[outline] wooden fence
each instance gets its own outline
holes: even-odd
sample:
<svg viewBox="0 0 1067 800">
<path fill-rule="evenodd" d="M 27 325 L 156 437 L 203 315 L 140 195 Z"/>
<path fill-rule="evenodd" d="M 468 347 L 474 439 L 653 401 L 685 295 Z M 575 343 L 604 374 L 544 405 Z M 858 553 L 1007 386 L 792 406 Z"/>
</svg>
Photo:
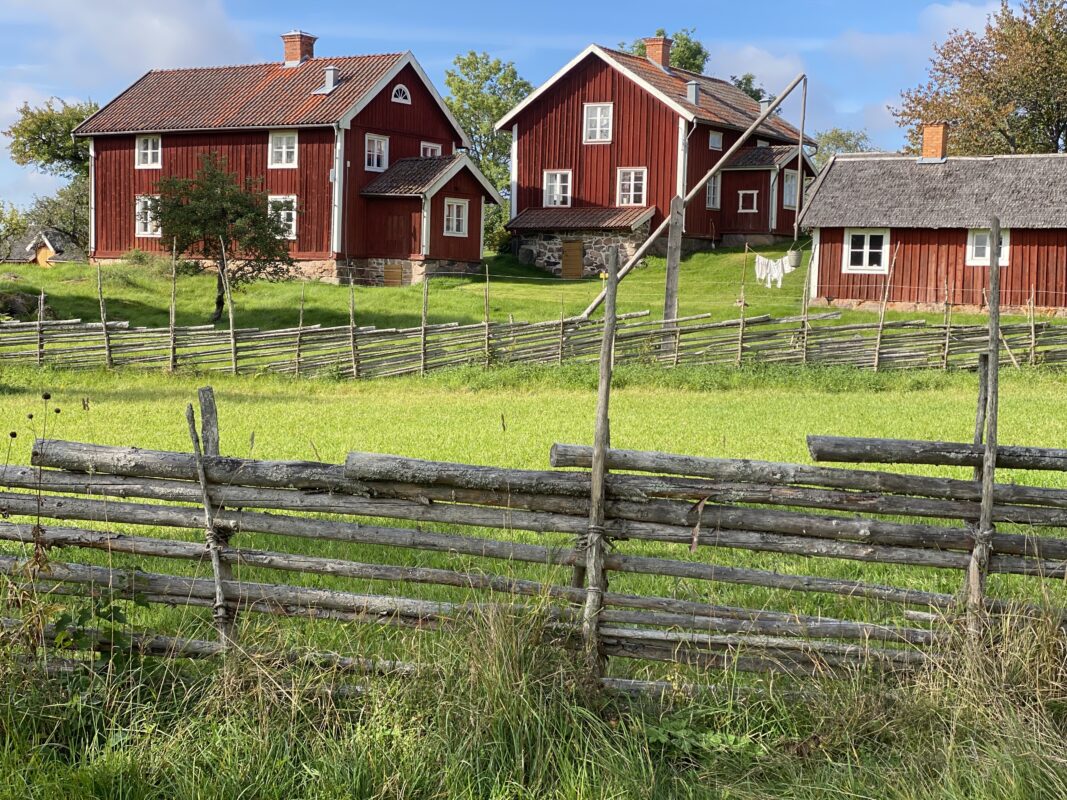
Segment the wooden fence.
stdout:
<svg viewBox="0 0 1067 800">
<path fill-rule="evenodd" d="M 975 442 L 964 444 L 814 437 L 808 444 L 815 459 L 975 467 L 969 479 L 611 449 L 609 434 L 615 279 L 611 271 L 593 447 L 555 444 L 549 458 L 554 469 L 530 471 L 351 452 L 345 463 L 278 462 L 222 457 L 214 394 L 201 390 L 199 431 L 192 404 L 186 414 L 192 452 L 169 452 L 51 440 L 35 441 L 30 466 L 7 466 L 0 475 L 0 539 L 27 548 L 0 556 L 0 567 L 26 616 L 3 621 L 46 655 L 57 648 L 199 658 L 264 654 L 250 644 L 259 617 L 444 631 L 487 609 L 548 615 L 550 642 L 585 652 L 588 676 L 616 689 L 662 689 L 656 664 L 725 668 L 798 677 L 872 668 L 905 674 L 943 656 L 957 617 L 977 636 L 997 625 L 1000 614 L 1038 614 L 1055 622 L 1047 635 L 1064 636 L 1063 581 L 1067 576 L 1067 538 L 1054 533 L 1067 525 L 1067 490 L 995 481 L 996 468 L 1067 471 L 1067 450 L 1001 446 L 996 437 L 998 315 L 991 316 L 990 349 L 981 363 Z M 28 599 L 69 594 L 205 610 L 199 620 L 215 634 L 186 639 L 167 631 L 137 631 L 116 642 L 107 632 L 39 619 Z M 336 652 L 277 653 L 279 659 L 359 673 L 419 671 L 421 665 Z M 797 594 L 815 594 L 820 613 L 797 613 Z M 893 565 L 897 583 L 885 583 L 883 565 Z M 306 584 L 327 577 L 346 588 Z"/>
</svg>

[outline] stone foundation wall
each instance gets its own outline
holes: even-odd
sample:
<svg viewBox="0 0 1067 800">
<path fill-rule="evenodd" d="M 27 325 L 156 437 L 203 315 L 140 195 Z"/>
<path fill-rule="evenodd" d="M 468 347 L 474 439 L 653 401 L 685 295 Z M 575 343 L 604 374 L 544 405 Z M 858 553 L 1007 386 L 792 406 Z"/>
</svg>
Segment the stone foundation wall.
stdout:
<svg viewBox="0 0 1067 800">
<path fill-rule="evenodd" d="M 339 262 L 336 267 L 336 280 L 342 283 L 351 283 L 380 286 L 385 285 L 386 264 L 399 265 L 401 270 L 400 285 L 408 285 L 422 282 L 427 276 L 431 277 L 438 274 L 453 275 L 458 273 L 471 275 L 484 273 L 484 265 L 480 262 L 473 262 L 442 259 L 419 260 L 401 259 L 367 258 L 369 259 L 353 259 L 349 262 Z"/>
<path fill-rule="evenodd" d="M 634 231 L 580 231 L 564 233 L 547 232 L 518 235 L 517 254 L 520 262 L 542 268 L 558 276 L 562 271 L 563 241 L 583 241 L 583 276 L 596 276 L 605 265 L 608 253 L 612 247 L 618 247 L 621 264 L 629 259 L 648 236 L 650 226 L 646 223 Z"/>
</svg>

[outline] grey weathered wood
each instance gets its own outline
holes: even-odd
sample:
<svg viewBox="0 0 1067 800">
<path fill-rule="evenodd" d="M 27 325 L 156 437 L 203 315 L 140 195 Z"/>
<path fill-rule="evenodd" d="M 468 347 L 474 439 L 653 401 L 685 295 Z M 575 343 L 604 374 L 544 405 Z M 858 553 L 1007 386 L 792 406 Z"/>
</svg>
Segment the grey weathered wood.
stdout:
<svg viewBox="0 0 1067 800">
<path fill-rule="evenodd" d="M 427 337 L 428 315 L 429 293 L 429 276 L 425 275 L 423 279 L 420 334 L 420 362 L 419 371 L 421 375 L 425 375 L 427 368 Z"/>
<path fill-rule="evenodd" d="M 677 330 L 677 323 L 673 322 L 678 316 L 678 296 L 684 222 L 685 200 L 680 196 L 675 196 L 671 201 L 669 215 L 669 224 L 665 276 L 665 288 L 663 322 L 664 331 L 670 335 Z M 673 335 L 664 338 L 665 344 L 674 342 Z"/>
<path fill-rule="evenodd" d="M 228 316 L 231 368 L 232 374 L 238 374 L 238 359 L 237 338 L 234 309 L 227 262 L 226 243 L 220 235 L 220 262 L 219 267 L 225 298 Z"/>
<path fill-rule="evenodd" d="M 879 312 L 879 320 L 874 349 L 873 369 L 878 372 L 881 362 L 882 350 L 881 346 L 885 327 L 885 317 L 891 288 L 894 269 L 901 243 L 898 242 L 886 274 L 883 294 Z"/>
<path fill-rule="evenodd" d="M 982 466 L 985 448 L 972 444 L 933 441 L 821 436 L 807 436 L 809 452 L 815 460 L 857 463 L 925 464 L 947 466 Z M 996 466 L 1003 469 L 1017 469 L 1067 471 L 1067 449 L 1014 446 L 999 446 L 996 455 Z"/>
<path fill-rule="evenodd" d="M 299 377 L 301 373 L 301 365 L 304 323 L 305 294 L 306 286 L 306 280 L 301 282 L 301 290 L 298 311 L 298 325 L 296 334 L 294 363 L 296 376 Z"/>
<path fill-rule="evenodd" d="M 97 263 L 97 288 L 100 313 L 101 329 L 104 351 L 105 367 L 110 370 L 113 366 L 110 333 L 108 327 L 106 304 L 103 291 L 102 270 L 102 266 Z"/>
<path fill-rule="evenodd" d="M 45 293 L 43 289 L 39 292 L 38 303 L 38 309 L 36 329 L 36 362 L 38 366 L 43 365 L 44 360 L 45 340 L 44 336 L 45 300 Z"/>
<path fill-rule="evenodd" d="M 177 266 L 176 236 L 172 241 L 171 275 L 170 298 L 168 320 L 168 350 L 167 371 L 174 372 L 178 365 L 177 348 L 176 325 Z"/>
</svg>

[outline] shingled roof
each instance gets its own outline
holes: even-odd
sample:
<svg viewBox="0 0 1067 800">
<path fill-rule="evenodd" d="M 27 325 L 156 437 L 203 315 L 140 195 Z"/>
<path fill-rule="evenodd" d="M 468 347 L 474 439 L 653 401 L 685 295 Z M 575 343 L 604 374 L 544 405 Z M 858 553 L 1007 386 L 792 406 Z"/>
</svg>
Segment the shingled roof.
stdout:
<svg viewBox="0 0 1067 800">
<path fill-rule="evenodd" d="M 291 67 L 279 62 L 247 65 L 150 71 L 75 129 L 75 135 L 83 136 L 122 133 L 317 126 L 336 125 L 354 108 L 373 97 L 392 76 L 409 64 L 423 77 L 422 69 L 409 52 L 330 58 L 311 58 Z M 329 94 L 315 92 L 324 85 L 326 66 L 337 66 L 337 85 Z M 453 123 L 458 133 L 466 139 L 427 78 L 423 79 Z"/>
<path fill-rule="evenodd" d="M 606 230 L 633 230 L 651 218 L 655 211 L 654 207 L 634 207 L 612 208 L 588 207 L 564 208 L 531 208 L 522 212 L 505 226 L 510 231 L 583 231 Z"/>
<path fill-rule="evenodd" d="M 83 262 L 88 260 L 84 252 L 69 235 L 53 228 L 27 230 L 22 236 L 9 238 L 0 242 L 0 261 L 27 263 L 36 258 L 36 252 L 39 245 L 46 245 L 55 253 L 48 261 L 56 263 Z"/>
<path fill-rule="evenodd" d="M 940 162 L 921 162 L 913 156 L 885 154 L 838 155 L 829 162 L 813 185 L 810 198 L 799 220 L 803 227 L 876 227 L 961 228 L 987 227 L 991 216 L 997 215 L 1005 228 L 1067 228 L 1067 155 L 1042 155 L 974 157 L 952 157 Z"/>
<path fill-rule="evenodd" d="M 784 166 L 796 157 L 798 148 L 794 145 L 775 145 L 771 146 L 746 147 L 738 150 L 726 163 L 722 169 L 761 169 Z M 817 171 L 812 164 L 812 172 Z"/>
<path fill-rule="evenodd" d="M 761 104 L 728 81 L 673 67 L 664 68 L 644 57 L 597 45 L 591 45 L 497 123 L 498 129 L 506 126 L 525 107 L 545 90 L 587 57 L 595 56 L 644 85 L 688 119 L 702 121 L 720 128 L 746 130 L 761 114 Z M 756 130 L 760 136 L 797 141 L 800 132 L 778 115 L 772 115 Z M 689 102 L 687 84 L 695 80 L 700 88 L 697 105 Z M 806 136 L 807 143 L 815 144 L 814 140 Z"/>
<path fill-rule="evenodd" d="M 418 197 L 435 193 L 439 187 L 465 168 L 470 170 L 493 202 L 501 203 L 499 195 L 465 152 L 457 152 L 449 155 L 430 157 L 417 157 L 398 159 L 384 172 L 364 187 L 361 192 L 362 196 L 395 197 Z"/>
</svg>

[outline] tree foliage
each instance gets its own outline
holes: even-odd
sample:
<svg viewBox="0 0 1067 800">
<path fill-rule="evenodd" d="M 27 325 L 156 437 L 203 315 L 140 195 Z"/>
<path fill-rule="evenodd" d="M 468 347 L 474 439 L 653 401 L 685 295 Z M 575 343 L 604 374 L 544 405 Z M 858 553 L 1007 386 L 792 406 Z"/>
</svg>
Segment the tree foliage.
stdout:
<svg viewBox="0 0 1067 800">
<path fill-rule="evenodd" d="M 687 27 L 679 30 L 669 36 L 672 41 L 670 60 L 670 66 L 702 74 L 710 57 L 710 52 L 696 37 L 696 29 Z M 623 42 L 619 44 L 619 49 L 641 56 L 647 55 L 646 47 L 643 39 L 637 39 L 629 44 Z M 667 37 L 665 28 L 658 28 L 654 35 L 658 37 Z"/>
<path fill-rule="evenodd" d="M 98 110 L 98 105 L 91 101 L 70 104 L 57 98 L 50 98 L 42 106 L 32 107 L 26 101 L 18 110 L 18 119 L 3 133 L 11 139 L 9 146 L 13 162 L 25 166 L 32 165 L 42 172 L 69 178 L 89 175 L 89 140 L 84 138 L 72 138 L 72 130 L 89 116 Z"/>
<path fill-rule="evenodd" d="M 10 256 L 12 246 L 15 240 L 21 237 L 27 229 L 27 222 L 25 217 L 15 205 L 6 203 L 0 199 L 0 260 Z"/>
<path fill-rule="evenodd" d="M 909 129 L 909 146 L 914 152 L 920 148 L 922 124 L 944 120 L 952 126 L 948 152 L 953 155 L 973 155 L 1064 152 L 1067 148 L 1067 3 L 1063 0 L 1022 0 L 1017 9 L 1002 0 L 1001 8 L 989 18 L 983 32 L 953 31 L 942 45 L 936 46 L 926 83 L 902 93 L 900 106 L 891 110 L 900 125 Z"/>
<path fill-rule="evenodd" d="M 820 170 L 832 156 L 841 153 L 872 152 L 876 149 L 866 130 L 856 130 L 834 127 L 816 133 L 814 137 L 817 143 L 818 149 L 812 158 Z"/>
<path fill-rule="evenodd" d="M 78 246 L 87 251 L 89 246 L 90 213 L 89 204 L 90 183 L 87 175 L 77 175 L 67 184 L 59 188 L 53 195 L 36 197 L 24 216 L 28 226 L 35 229 L 54 228 L 68 235 Z"/>
<path fill-rule="evenodd" d="M 453 65 L 445 74 L 445 83 L 449 91 L 446 103 L 471 140 L 470 156 L 492 184 L 502 191 L 506 190 L 510 179 L 510 134 L 497 132 L 494 127 L 497 121 L 533 91 L 532 85 L 518 74 L 514 63 L 492 58 L 486 53 L 470 52 L 455 57 Z"/>
<path fill-rule="evenodd" d="M 775 99 L 758 81 L 757 77 L 752 73 L 745 73 L 739 76 L 735 75 L 730 76 L 730 80 L 732 84 L 757 102 L 772 101 Z"/>
<path fill-rule="evenodd" d="M 209 153 L 203 157 L 194 178 L 164 177 L 157 186 L 158 198 L 149 202 L 149 213 L 159 224 L 163 243 L 175 247 L 178 253 L 194 254 L 219 265 L 213 322 L 221 317 L 225 302 L 222 263 L 225 255 L 226 276 L 232 288 L 256 279 L 281 280 L 289 277 L 293 265 L 286 228 L 276 211 L 270 208 L 267 192 L 262 191 L 259 183 L 250 179 L 243 184 L 226 167 L 226 160 L 215 153 Z"/>
</svg>

